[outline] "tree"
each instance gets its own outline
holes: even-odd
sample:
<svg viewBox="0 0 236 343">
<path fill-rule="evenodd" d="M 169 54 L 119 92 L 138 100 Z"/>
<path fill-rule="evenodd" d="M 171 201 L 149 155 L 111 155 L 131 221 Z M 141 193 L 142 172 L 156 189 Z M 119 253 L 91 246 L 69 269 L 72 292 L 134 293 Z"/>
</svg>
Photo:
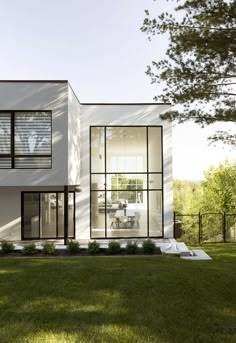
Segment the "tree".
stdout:
<svg viewBox="0 0 236 343">
<path fill-rule="evenodd" d="M 204 173 L 205 179 L 201 184 L 202 190 L 201 208 L 199 209 L 203 212 L 219 212 L 236 213 L 236 182 L 235 184 L 236 176 L 236 163 L 231 163 L 226 160 L 217 167 L 211 166 L 209 170 Z"/>
<path fill-rule="evenodd" d="M 179 4 L 174 8 L 175 16 L 171 13 L 164 13 L 152 18 L 148 10 L 145 11 L 146 15 L 141 30 L 147 34 L 150 40 L 155 35 L 168 33 L 170 41 L 166 54 L 166 58 L 157 62 L 153 61 L 152 66 L 148 66 L 146 73 L 150 76 L 152 83 L 164 83 L 165 87 L 161 96 L 157 96 L 153 99 L 176 104 L 183 105 L 180 110 L 176 109 L 166 112 L 161 118 L 182 123 L 191 120 L 203 126 L 218 122 L 236 122 L 236 111 L 235 106 L 236 92 L 236 0 L 174 0 Z M 236 145 L 236 133 L 217 131 L 210 139 Z"/>
<path fill-rule="evenodd" d="M 174 180 L 174 209 L 177 213 L 184 214 L 195 214 L 195 216 L 176 217 L 182 221 L 182 225 L 184 232 L 182 238 L 185 242 L 192 243 L 197 243 L 198 239 L 198 213 L 202 212 L 202 241 L 222 241 L 223 237 L 223 212 L 230 214 L 236 214 L 236 163 L 231 163 L 227 160 L 215 167 L 211 166 L 204 174 L 204 180 L 199 183 L 187 181 Z M 236 215 L 228 215 L 226 221 L 228 240 L 230 234 L 230 230 L 234 230 L 234 236 L 236 231 Z"/>
<path fill-rule="evenodd" d="M 199 211 L 199 201 L 201 189 L 200 184 L 200 182 L 198 182 L 187 180 L 174 180 L 173 184 L 174 194 L 174 211 L 181 214 L 181 213 L 186 214 L 198 213 Z"/>
</svg>

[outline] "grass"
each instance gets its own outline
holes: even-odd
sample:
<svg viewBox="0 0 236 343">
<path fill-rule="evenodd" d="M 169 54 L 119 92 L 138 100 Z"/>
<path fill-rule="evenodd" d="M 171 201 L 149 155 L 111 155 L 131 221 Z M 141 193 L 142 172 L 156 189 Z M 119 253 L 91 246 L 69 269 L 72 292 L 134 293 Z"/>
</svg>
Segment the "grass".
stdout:
<svg viewBox="0 0 236 343">
<path fill-rule="evenodd" d="M 196 342 L 213 343 L 235 343 L 236 339 L 236 244 L 217 244 L 203 247 L 215 259 L 212 261 L 188 261 L 175 258 L 153 256 L 109 257 L 25 258 L 0 258 L 0 342 L 55 343 L 62 342 L 131 343 L 186 343 Z"/>
</svg>

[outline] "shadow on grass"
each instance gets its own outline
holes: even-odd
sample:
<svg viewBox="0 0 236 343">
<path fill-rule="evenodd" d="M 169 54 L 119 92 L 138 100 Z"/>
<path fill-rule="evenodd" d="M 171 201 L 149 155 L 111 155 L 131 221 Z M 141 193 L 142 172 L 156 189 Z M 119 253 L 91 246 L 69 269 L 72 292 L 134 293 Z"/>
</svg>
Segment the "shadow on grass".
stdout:
<svg viewBox="0 0 236 343">
<path fill-rule="evenodd" d="M 2 259 L 0 270 L 4 271 L 0 276 L 0 342 L 64 342 L 166 342 L 170 343 L 197 342 L 235 342 L 235 333 L 225 329 L 236 322 L 235 283 L 236 285 L 235 260 L 226 264 L 221 261 L 193 262 L 170 258 L 124 258 L 88 257 L 75 259 Z"/>
</svg>

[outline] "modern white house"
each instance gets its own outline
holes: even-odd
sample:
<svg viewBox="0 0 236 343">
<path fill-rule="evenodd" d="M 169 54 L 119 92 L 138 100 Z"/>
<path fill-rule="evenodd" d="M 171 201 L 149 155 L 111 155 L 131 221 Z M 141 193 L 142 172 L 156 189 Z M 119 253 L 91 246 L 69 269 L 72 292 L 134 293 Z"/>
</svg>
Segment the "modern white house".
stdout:
<svg viewBox="0 0 236 343">
<path fill-rule="evenodd" d="M 55 240 L 71 238 L 81 240 L 102 239 L 173 238 L 172 155 L 172 125 L 160 119 L 160 114 L 170 108 L 169 104 L 143 103 L 80 103 L 68 81 L 0 81 L 0 239 L 17 241 L 50 239 Z"/>
</svg>

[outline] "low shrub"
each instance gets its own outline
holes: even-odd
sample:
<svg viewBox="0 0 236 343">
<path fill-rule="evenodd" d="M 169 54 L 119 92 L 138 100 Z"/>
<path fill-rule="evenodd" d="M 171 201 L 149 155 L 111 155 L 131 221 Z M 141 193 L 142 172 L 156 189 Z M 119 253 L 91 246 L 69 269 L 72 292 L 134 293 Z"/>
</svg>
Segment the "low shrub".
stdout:
<svg viewBox="0 0 236 343">
<path fill-rule="evenodd" d="M 128 242 L 126 248 L 127 255 L 128 254 L 137 254 L 138 250 L 138 247 L 137 242 Z"/>
<path fill-rule="evenodd" d="M 75 241 L 71 240 L 67 242 L 67 250 L 69 254 L 73 255 L 79 253 L 80 249 L 80 246 L 78 241 Z"/>
<path fill-rule="evenodd" d="M 5 241 L 3 241 L 2 240 L 1 245 L 2 250 L 1 250 L 3 254 L 7 254 L 12 252 L 14 251 L 14 247 L 13 243 Z"/>
<path fill-rule="evenodd" d="M 88 246 L 88 250 L 89 254 L 94 255 L 99 253 L 100 251 L 100 247 L 99 243 L 98 243 L 95 241 L 91 242 L 89 242 Z"/>
<path fill-rule="evenodd" d="M 148 240 L 143 241 L 143 252 L 146 254 L 154 254 L 155 250 L 155 243 L 150 239 L 146 239 Z"/>
<path fill-rule="evenodd" d="M 23 251 L 24 254 L 27 255 L 32 255 L 36 254 L 37 251 L 36 246 L 34 243 L 30 243 L 32 244 L 25 245 Z"/>
<path fill-rule="evenodd" d="M 55 255 L 56 251 L 54 243 L 45 243 L 43 247 L 43 250 L 44 254 L 49 255 Z"/>
<path fill-rule="evenodd" d="M 108 245 L 108 251 L 109 253 L 114 255 L 115 254 L 119 254 L 121 250 L 120 243 L 117 241 L 110 241 Z"/>
</svg>

